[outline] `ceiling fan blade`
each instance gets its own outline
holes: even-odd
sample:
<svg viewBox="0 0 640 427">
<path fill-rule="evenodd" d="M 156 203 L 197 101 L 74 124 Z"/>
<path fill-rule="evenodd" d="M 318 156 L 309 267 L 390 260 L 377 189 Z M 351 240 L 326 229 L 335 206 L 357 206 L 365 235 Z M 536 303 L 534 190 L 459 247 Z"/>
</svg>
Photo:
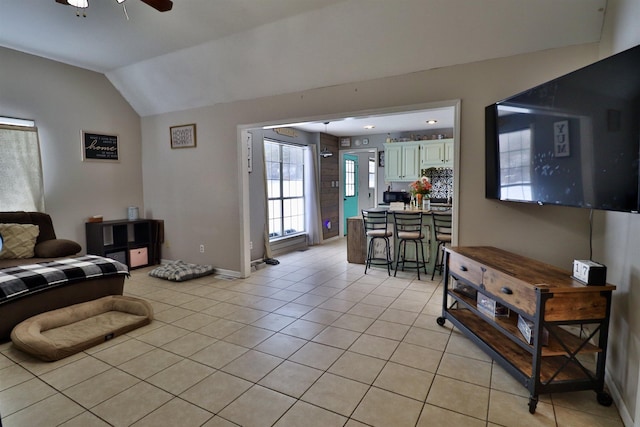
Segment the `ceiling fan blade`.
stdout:
<svg viewBox="0 0 640 427">
<path fill-rule="evenodd" d="M 68 5 L 68 4 L 67 0 L 56 0 L 57 3 Z"/>
<path fill-rule="evenodd" d="M 169 11 L 172 9 L 173 3 L 171 0 L 140 0 L 143 2 L 161 12 Z M 55 0 L 60 2 L 62 0 Z"/>
</svg>

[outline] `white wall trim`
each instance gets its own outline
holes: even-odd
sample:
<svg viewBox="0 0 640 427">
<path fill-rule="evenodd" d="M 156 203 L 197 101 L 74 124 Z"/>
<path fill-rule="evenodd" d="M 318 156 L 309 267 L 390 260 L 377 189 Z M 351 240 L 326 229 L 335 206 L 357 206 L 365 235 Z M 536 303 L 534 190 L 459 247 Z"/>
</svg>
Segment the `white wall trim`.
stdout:
<svg viewBox="0 0 640 427">
<path fill-rule="evenodd" d="M 247 276 L 245 276 L 239 271 L 238 271 L 223 269 L 216 268 L 214 274 L 217 275 L 222 275 L 231 277 L 236 278 L 244 278 Z"/>
<path fill-rule="evenodd" d="M 626 406 L 621 394 L 619 390 L 614 383 L 610 380 L 613 376 L 608 369 L 605 369 L 605 382 L 613 399 L 614 403 L 618 407 L 618 412 L 625 426 L 625 427 L 629 427 L 638 426 L 634 422 Z"/>
</svg>

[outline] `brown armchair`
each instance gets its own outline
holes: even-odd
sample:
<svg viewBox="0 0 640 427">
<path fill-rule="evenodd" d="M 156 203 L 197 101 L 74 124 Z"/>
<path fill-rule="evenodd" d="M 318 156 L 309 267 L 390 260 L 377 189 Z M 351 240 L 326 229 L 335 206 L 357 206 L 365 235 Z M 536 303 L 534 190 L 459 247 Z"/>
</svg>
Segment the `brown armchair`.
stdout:
<svg viewBox="0 0 640 427">
<path fill-rule="evenodd" d="M 17 243 L 16 240 L 12 241 L 5 236 L 3 249 L 0 252 L 0 268 L 21 264 L 39 262 L 57 258 L 75 255 L 81 251 L 81 247 L 78 243 L 71 240 L 57 238 L 54 229 L 51 217 L 47 213 L 33 212 L 18 211 L 14 212 L 0 212 L 0 224 L 5 226 L 0 228 L 0 233 L 4 233 L 9 234 L 7 224 L 34 225 L 38 226 L 37 236 L 34 241 L 28 239 L 24 244 L 34 243 L 32 257 L 22 255 L 19 257 L 13 257 L 10 245 Z M 30 247 L 26 252 L 31 253 Z"/>
</svg>

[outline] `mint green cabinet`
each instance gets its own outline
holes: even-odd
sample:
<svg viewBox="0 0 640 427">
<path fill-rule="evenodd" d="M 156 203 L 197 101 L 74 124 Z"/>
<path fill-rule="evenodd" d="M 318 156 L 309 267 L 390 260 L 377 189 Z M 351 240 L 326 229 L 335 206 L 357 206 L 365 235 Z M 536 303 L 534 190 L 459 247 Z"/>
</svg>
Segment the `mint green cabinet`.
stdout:
<svg viewBox="0 0 640 427">
<path fill-rule="evenodd" d="M 414 181 L 418 179 L 420 175 L 420 142 L 410 141 L 412 142 L 403 142 L 384 144 L 385 150 L 385 182 L 408 181 Z"/>
<path fill-rule="evenodd" d="M 420 168 L 424 169 L 432 167 L 446 167 L 453 168 L 454 152 L 454 143 L 453 139 L 445 139 L 441 140 L 424 141 L 420 143 Z"/>
</svg>

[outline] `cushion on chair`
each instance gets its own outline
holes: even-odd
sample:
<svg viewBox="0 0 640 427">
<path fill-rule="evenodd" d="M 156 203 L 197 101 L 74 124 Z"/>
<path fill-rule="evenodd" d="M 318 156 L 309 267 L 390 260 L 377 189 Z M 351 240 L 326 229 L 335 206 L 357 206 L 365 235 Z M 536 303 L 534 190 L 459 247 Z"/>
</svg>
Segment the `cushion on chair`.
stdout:
<svg viewBox="0 0 640 427">
<path fill-rule="evenodd" d="M 393 235 L 393 232 L 389 230 L 381 229 L 378 229 L 374 230 L 370 230 L 366 232 L 366 235 L 370 237 L 376 238 L 377 237 L 389 237 Z"/>
<path fill-rule="evenodd" d="M 119 295 L 113 295 L 47 312 L 34 316 L 18 324 L 11 333 L 11 339 L 17 348 L 38 358 L 45 361 L 51 361 L 58 360 L 79 352 L 110 339 L 150 323 L 153 317 L 153 308 L 148 302 L 138 298 Z"/>
<path fill-rule="evenodd" d="M 200 265 L 187 263 L 183 261 L 179 260 L 164 264 L 148 272 L 150 276 L 178 282 L 200 277 L 214 273 L 215 271 L 214 267 L 209 265 Z"/>
<path fill-rule="evenodd" d="M 32 258 L 34 255 L 34 247 L 39 234 L 39 229 L 38 225 L 28 224 L 0 223 L 0 234 L 3 238 L 3 246 L 0 252 L 0 259 L 11 259 Z"/>
<path fill-rule="evenodd" d="M 450 243 L 452 241 L 451 236 L 450 234 L 437 234 L 436 237 L 437 240 L 441 242 L 448 242 Z"/>
<path fill-rule="evenodd" d="M 398 234 L 398 238 L 400 239 L 411 240 L 415 240 L 422 239 L 423 235 L 418 231 L 399 231 Z"/>
</svg>

